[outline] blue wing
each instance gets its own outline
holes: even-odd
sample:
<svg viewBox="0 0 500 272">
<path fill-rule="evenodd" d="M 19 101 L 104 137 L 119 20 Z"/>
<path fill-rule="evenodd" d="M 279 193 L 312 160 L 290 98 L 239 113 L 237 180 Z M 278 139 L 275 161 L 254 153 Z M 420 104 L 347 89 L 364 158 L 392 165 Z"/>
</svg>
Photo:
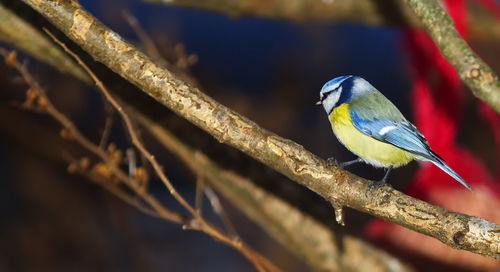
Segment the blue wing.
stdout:
<svg viewBox="0 0 500 272">
<path fill-rule="evenodd" d="M 428 143 L 421 133 L 417 129 L 417 128 L 407 121 L 395 106 L 379 92 L 374 92 L 357 99 L 357 101 L 351 101 L 349 111 L 354 127 L 364 134 L 380 141 L 390 144 L 417 155 L 430 161 L 470 190 L 470 185 L 447 165 L 441 157 L 431 150 Z"/>
<path fill-rule="evenodd" d="M 430 160 L 435 160 L 438 156 L 430 150 L 428 143 L 422 135 L 412 124 L 405 120 L 380 120 L 376 118 L 369 120 L 364 119 L 359 116 L 356 111 L 350 110 L 351 117 L 354 127 L 364 134 L 383 142 L 388 143 L 412 153 L 416 154 Z"/>
</svg>

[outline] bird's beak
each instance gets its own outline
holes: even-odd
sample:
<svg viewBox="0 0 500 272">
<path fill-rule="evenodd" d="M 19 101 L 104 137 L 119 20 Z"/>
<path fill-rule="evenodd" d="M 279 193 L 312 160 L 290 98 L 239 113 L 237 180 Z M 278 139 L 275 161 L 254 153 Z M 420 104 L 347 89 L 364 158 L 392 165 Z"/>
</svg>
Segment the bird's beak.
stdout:
<svg viewBox="0 0 500 272">
<path fill-rule="evenodd" d="M 321 105 L 322 103 L 322 101 L 319 101 L 314 104 L 316 105 Z"/>
</svg>

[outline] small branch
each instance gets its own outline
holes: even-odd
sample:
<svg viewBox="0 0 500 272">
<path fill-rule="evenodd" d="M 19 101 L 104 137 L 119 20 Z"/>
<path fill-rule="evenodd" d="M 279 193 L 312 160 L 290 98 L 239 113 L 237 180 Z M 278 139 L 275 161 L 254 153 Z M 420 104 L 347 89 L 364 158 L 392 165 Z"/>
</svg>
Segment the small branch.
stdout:
<svg viewBox="0 0 500 272">
<path fill-rule="evenodd" d="M 391 26 L 421 28 L 421 23 L 409 7 L 399 0 L 349 0 L 335 1 L 313 0 L 212 0 L 142 0 L 146 2 L 192 8 L 207 11 L 216 12 L 233 17 L 248 16 L 303 22 L 345 21 L 378 26 Z M 468 10 L 472 22 L 471 31 L 474 36 L 481 39 L 500 39 L 500 31 L 498 31 L 498 22 L 495 17 L 479 7 Z"/>
<path fill-rule="evenodd" d="M 105 118 L 105 122 L 101 138 L 99 144 L 99 148 L 103 149 L 108 143 L 108 141 L 111 131 L 113 124 L 114 112 L 111 106 L 105 101 L 104 100 L 105 113 L 106 117 Z"/>
<path fill-rule="evenodd" d="M 19 72 L 27 84 L 30 88 L 26 93 L 33 98 L 28 98 L 29 103 L 25 103 L 24 107 L 28 109 L 34 109 L 40 112 L 47 113 L 63 127 L 62 136 L 74 140 L 89 152 L 101 159 L 105 166 L 107 171 L 132 190 L 154 209 L 162 218 L 178 223 L 187 223 L 186 217 L 183 216 L 162 206 L 155 198 L 148 194 L 122 171 L 108 153 L 93 143 L 80 132 L 74 123 L 55 107 L 47 96 L 45 91 L 33 77 L 27 68 L 22 64 L 16 60 L 14 51 L 10 52 L 0 47 L 0 53 L 5 59 L 7 64 L 11 66 Z"/>
<path fill-rule="evenodd" d="M 84 171 L 87 169 L 77 169 L 81 174 L 102 187 L 109 192 L 114 195 L 121 200 L 142 212 L 148 215 L 155 217 L 162 217 L 157 211 L 143 204 L 143 202 L 138 198 L 129 194 L 119 187 L 112 184 L 109 179 L 104 178 L 102 175 L 98 175 L 88 171 Z"/>
<path fill-rule="evenodd" d="M 314 21 L 341 20 L 361 22 L 372 24 L 404 24 L 411 21 L 412 13 L 408 10 L 403 10 L 404 6 L 397 1 L 389 0 L 380 1 L 374 0 L 350 0 L 334 1 L 312 0 L 269 0 L 265 1 L 249 0 L 206 0 L 202 1 L 192 0 L 142 0 L 146 2 L 159 3 L 169 5 L 187 7 L 216 12 L 235 17 L 240 16 L 255 16 L 271 18 L 284 19 L 295 21 Z M 393 14 L 392 17 L 382 11 L 384 7 L 391 7 L 386 11 Z M 399 12 L 407 12 L 397 16 L 393 16 Z"/>
<path fill-rule="evenodd" d="M 90 84 L 90 79 L 83 71 L 80 67 L 79 67 L 60 50 L 41 33 L 31 25 L 27 23 L 13 12 L 4 6 L 4 4 L 0 2 L 0 40 L 11 44 L 30 54 L 37 59 L 47 63 L 60 71 L 74 76 Z"/>
<path fill-rule="evenodd" d="M 280 270 L 269 261 L 240 240 L 229 237 L 223 233 L 217 228 L 207 222 L 199 214 L 191 213 L 196 217 L 192 218 L 188 218 L 166 208 L 144 189 L 141 184 L 136 183 L 131 177 L 127 177 L 108 154 L 86 138 L 68 118 L 54 106 L 40 85 L 33 77 L 26 67 L 16 60 L 16 55 L 15 51 L 10 52 L 0 47 L 0 53 L 4 58 L 6 63 L 16 69 L 21 75 L 30 88 L 27 92 L 28 96 L 27 102 L 22 106 L 28 109 L 34 109 L 42 113 L 47 113 L 51 116 L 63 126 L 65 130 L 62 136 L 73 139 L 85 149 L 96 155 L 107 165 L 106 174 L 109 169 L 114 176 L 104 175 L 99 171 L 88 171 L 90 163 L 88 159 L 84 157 L 80 161 L 71 163 L 67 169 L 71 172 L 79 172 L 91 179 L 122 200 L 149 215 L 162 218 L 177 223 L 183 224 L 183 227 L 202 231 L 216 239 L 232 246 L 243 254 L 256 268 L 259 271 L 279 272 Z M 104 88 L 104 86 L 87 66 L 71 51 L 67 47 L 48 32 L 48 34 L 72 56 L 76 58 L 77 62 L 89 73 L 92 79 L 96 80 L 97 85 Z M 144 205 L 141 201 L 130 195 L 125 191 L 116 185 L 114 177 L 116 177 L 130 188 L 138 196 L 147 203 L 150 207 Z M 139 139 L 135 131 L 131 135 L 137 140 Z M 188 211 L 195 210 L 185 202 L 189 206 Z M 157 163 L 158 169 L 162 167 Z M 126 116 L 130 123 L 130 117 Z M 104 92 L 108 90 L 100 90 Z"/>
<path fill-rule="evenodd" d="M 218 216 L 222 222 L 226 230 L 230 237 L 233 237 L 237 239 L 241 239 L 240 238 L 234 226 L 224 208 L 220 200 L 217 195 L 209 186 L 205 186 L 204 191 L 205 194 L 214 211 Z"/>
<path fill-rule="evenodd" d="M 336 201 L 331 201 L 331 205 L 332 205 L 334 211 L 335 221 L 339 224 L 343 226 L 345 226 L 344 215 L 344 213 L 342 205 L 337 203 Z"/>
<path fill-rule="evenodd" d="M 150 153 L 141 140 L 136 130 L 130 117 L 116 98 L 112 96 L 110 92 L 89 67 L 73 52 L 63 43 L 53 36 L 50 32 L 46 31 L 49 36 L 66 51 L 69 55 L 73 57 L 76 61 L 88 74 L 95 82 L 96 85 L 108 101 L 120 115 L 125 124 L 127 130 L 131 138 L 133 144 L 142 154 L 152 166 L 156 174 L 168 189 L 170 193 L 193 217 L 191 221 L 182 227 L 189 229 L 199 230 L 210 235 L 214 238 L 232 247 L 242 253 L 255 267 L 258 271 L 267 272 L 277 272 L 282 271 L 263 256 L 255 251 L 239 239 L 233 239 L 214 226 L 204 220 L 194 207 L 190 205 L 184 197 L 180 195 L 163 171 L 163 167 L 159 163 L 154 155 Z"/>
<path fill-rule="evenodd" d="M 205 184 L 205 179 L 202 174 L 197 171 L 195 173 L 196 177 L 196 181 L 195 200 L 195 207 L 198 213 L 202 214 L 203 208 L 203 199 Z"/>
<path fill-rule="evenodd" d="M 251 156 L 293 180 L 305 186 L 330 201 L 371 214 L 435 238 L 454 248 L 466 250 L 487 256 L 500 258 L 500 247 L 498 243 L 500 239 L 499 225 L 480 218 L 452 212 L 413 198 L 390 188 L 382 188 L 365 195 L 370 182 L 346 171 L 330 166 L 323 160 L 315 156 L 293 141 L 282 138 L 260 127 L 253 122 L 220 104 L 196 88 L 175 77 L 171 72 L 157 64 L 114 32 L 106 27 L 74 1 L 22 0 L 46 17 L 92 56 L 170 109 L 212 135 L 222 143 L 228 144 Z"/>
<path fill-rule="evenodd" d="M 172 196 L 187 210 L 192 214 L 196 214 L 196 212 L 186 200 L 180 195 L 167 177 L 163 172 L 162 168 L 159 164 L 154 156 L 146 149 L 141 140 L 140 140 L 132 121 L 118 102 L 110 93 L 104 85 L 96 76 L 92 71 L 76 54 L 69 50 L 65 44 L 61 42 L 50 33 L 46 31 L 49 36 L 77 61 L 77 62 L 90 76 L 106 98 L 120 115 L 124 122 L 133 144 L 146 158 L 156 171 L 159 177 L 168 189 Z"/>
<path fill-rule="evenodd" d="M 439 48 L 441 52 L 456 69 L 462 81 L 470 88 L 474 95 L 488 104 L 500 114 L 500 82 L 498 77 L 493 70 L 476 55 L 461 37 L 455 28 L 452 20 L 443 7 L 440 1 L 434 0 L 406 0 L 408 5 L 420 19 L 424 25 L 427 31 Z"/>
</svg>

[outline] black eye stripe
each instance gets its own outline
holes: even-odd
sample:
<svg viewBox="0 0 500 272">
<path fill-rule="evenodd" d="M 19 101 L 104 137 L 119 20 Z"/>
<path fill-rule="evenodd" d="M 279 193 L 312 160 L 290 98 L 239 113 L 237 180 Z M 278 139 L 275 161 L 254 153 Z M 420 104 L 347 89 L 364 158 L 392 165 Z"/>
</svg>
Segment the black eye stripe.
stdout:
<svg viewBox="0 0 500 272">
<path fill-rule="evenodd" d="M 324 93 L 323 94 L 320 98 L 320 100 L 321 102 L 325 100 L 330 94 L 338 89 L 337 87 L 336 89 L 334 89 Z"/>
</svg>

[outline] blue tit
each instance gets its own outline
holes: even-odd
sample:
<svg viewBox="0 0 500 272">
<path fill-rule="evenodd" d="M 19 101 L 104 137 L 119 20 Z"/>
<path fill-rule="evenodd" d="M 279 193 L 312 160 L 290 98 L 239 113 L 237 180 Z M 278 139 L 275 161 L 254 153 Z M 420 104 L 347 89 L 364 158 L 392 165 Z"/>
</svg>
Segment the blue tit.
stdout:
<svg viewBox="0 0 500 272">
<path fill-rule="evenodd" d="M 463 179 L 445 163 L 443 159 L 430 149 L 428 142 L 415 126 L 408 121 L 390 100 L 369 83 L 361 77 L 349 75 L 337 77 L 327 82 L 322 88 L 320 94 L 320 100 L 317 104 L 323 106 L 328 116 L 333 132 L 341 143 L 354 154 L 358 156 L 358 159 L 341 164 L 342 167 L 358 162 L 362 162 L 387 169 L 383 179 L 370 185 L 369 190 L 385 184 L 389 173 L 393 168 L 403 166 L 414 160 L 431 162 L 470 190 L 471 188 L 464 179 Z"/>
</svg>

